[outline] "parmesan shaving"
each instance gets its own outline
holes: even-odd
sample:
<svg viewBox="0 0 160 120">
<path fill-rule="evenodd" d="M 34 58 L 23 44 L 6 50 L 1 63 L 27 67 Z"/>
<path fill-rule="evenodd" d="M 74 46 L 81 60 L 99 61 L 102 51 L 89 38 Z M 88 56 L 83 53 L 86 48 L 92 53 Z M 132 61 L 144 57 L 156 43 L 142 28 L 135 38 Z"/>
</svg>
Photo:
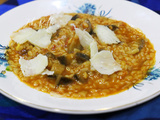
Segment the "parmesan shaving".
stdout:
<svg viewBox="0 0 160 120">
<path fill-rule="evenodd" d="M 50 38 L 51 40 L 51 34 L 48 34 L 45 29 L 41 29 L 39 30 L 29 38 L 29 42 L 31 42 L 33 44 L 42 48 L 46 48 L 51 42 Z"/>
<path fill-rule="evenodd" d="M 117 71 L 122 70 L 121 66 L 115 61 L 111 52 L 106 50 L 103 50 L 94 55 L 94 57 L 90 59 L 91 63 L 91 69 L 92 67 L 95 68 L 99 73 L 103 74 L 110 75 Z"/>
<path fill-rule="evenodd" d="M 31 76 L 39 74 L 41 74 L 45 69 L 48 64 L 48 60 L 47 56 L 40 54 L 34 58 L 30 60 L 25 60 L 24 58 L 20 57 L 19 61 L 20 67 L 24 76 L 27 77 L 27 76 Z"/>
<path fill-rule="evenodd" d="M 37 32 L 31 28 L 26 28 L 24 29 L 17 31 L 19 32 L 15 32 L 11 35 L 11 39 L 20 44 L 22 44 L 26 42 L 29 38 L 31 36 Z"/>
<path fill-rule="evenodd" d="M 94 41 L 90 43 L 90 57 L 93 58 L 95 54 L 99 53 L 98 52 L 97 42 L 95 41 Z"/>
<path fill-rule="evenodd" d="M 54 14 L 50 16 L 49 21 L 50 19 L 50 24 L 54 25 L 52 24 L 58 24 L 63 27 L 64 26 L 71 20 L 72 16 L 70 15 L 66 15 L 62 13 L 58 14 Z"/>
<path fill-rule="evenodd" d="M 95 41 L 94 41 L 90 43 L 90 58 L 92 59 L 98 52 L 97 42 Z M 93 70 L 95 70 L 95 68 L 91 65 L 90 69 Z"/>
<path fill-rule="evenodd" d="M 54 71 L 50 71 L 47 69 L 46 69 L 40 74 L 45 75 L 53 75 L 54 73 Z"/>
<path fill-rule="evenodd" d="M 56 24 L 55 25 L 49 26 L 46 30 L 47 33 L 50 34 L 56 33 L 56 32 L 60 27 L 60 25 Z"/>
<path fill-rule="evenodd" d="M 37 31 L 31 28 L 27 28 L 20 30 L 17 32 L 16 32 L 11 35 L 11 39 L 12 39 L 16 42 L 20 44 L 22 44 L 26 42 L 27 41 L 28 41 L 33 44 L 42 48 L 44 48 L 48 47 L 48 46 L 51 42 L 51 37 L 53 33 L 55 33 L 60 26 L 56 24 L 56 25 L 51 26 L 46 29 L 40 29 Z"/>
<path fill-rule="evenodd" d="M 81 29 L 77 28 L 75 28 L 75 31 L 76 33 L 79 38 L 81 44 L 84 48 L 89 49 L 91 42 L 95 41 L 94 40 L 90 34 L 86 31 L 84 30 L 82 31 Z"/>
<path fill-rule="evenodd" d="M 117 37 L 115 33 L 107 27 L 103 25 L 97 25 L 94 30 L 94 31 L 97 35 L 100 41 L 107 44 L 118 44 L 120 41 Z"/>
</svg>

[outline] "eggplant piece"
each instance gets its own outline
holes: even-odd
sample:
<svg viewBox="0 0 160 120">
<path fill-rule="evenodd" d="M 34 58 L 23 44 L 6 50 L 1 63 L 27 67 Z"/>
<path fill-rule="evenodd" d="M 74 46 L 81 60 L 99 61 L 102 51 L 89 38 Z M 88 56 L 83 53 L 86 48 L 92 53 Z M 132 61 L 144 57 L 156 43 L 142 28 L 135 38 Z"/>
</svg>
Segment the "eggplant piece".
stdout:
<svg viewBox="0 0 160 120">
<path fill-rule="evenodd" d="M 138 45 L 135 47 L 131 47 L 131 51 L 128 52 L 128 53 L 133 55 L 139 53 L 144 46 L 145 44 L 145 40 L 141 39 L 142 40 L 137 40 L 135 43 Z"/>
<path fill-rule="evenodd" d="M 117 30 L 119 27 L 115 25 L 107 25 L 107 27 L 113 31 Z"/>
<path fill-rule="evenodd" d="M 143 39 L 139 41 L 139 45 L 138 49 L 140 50 L 144 47 L 145 43 L 145 39 L 144 41 Z"/>
<path fill-rule="evenodd" d="M 66 56 L 61 56 L 57 57 L 57 58 L 62 65 L 67 65 L 67 61 Z"/>
<path fill-rule="evenodd" d="M 55 75 L 48 75 L 47 77 L 51 79 L 55 80 L 55 88 L 59 87 L 59 85 L 68 85 L 73 83 L 75 81 L 71 78 L 65 77 L 61 75 L 57 75 L 53 74 Z"/>
<path fill-rule="evenodd" d="M 91 58 L 89 56 L 83 53 L 77 52 L 76 55 L 76 59 L 78 63 L 82 63 L 89 60 Z"/>
<path fill-rule="evenodd" d="M 78 14 L 77 14 L 75 15 L 71 18 L 71 20 L 75 20 L 80 17 L 79 16 Z"/>
<path fill-rule="evenodd" d="M 55 58 L 57 57 L 55 55 L 50 52 L 49 52 L 45 54 L 48 58 L 56 59 Z"/>
<path fill-rule="evenodd" d="M 70 78 L 64 77 L 62 75 L 58 75 L 55 83 L 55 87 L 58 87 L 60 85 L 67 85 L 72 84 L 74 80 Z"/>
<path fill-rule="evenodd" d="M 57 75 L 56 74 L 48 75 L 46 74 L 48 78 L 55 79 L 57 78 Z"/>
<path fill-rule="evenodd" d="M 71 34 L 71 30 L 69 28 L 65 27 L 62 27 L 58 29 L 56 33 L 52 34 L 55 36 L 60 37 L 64 35 L 65 31 L 69 31 Z M 66 33 L 65 35 L 68 37 L 68 35 Z M 52 37 L 53 37 L 53 36 L 52 35 Z M 65 37 L 65 39 L 66 39 L 66 38 Z M 54 40 L 54 39 L 53 38 L 53 40 Z"/>
<path fill-rule="evenodd" d="M 84 22 L 88 24 L 88 28 L 84 29 L 90 34 L 94 33 L 93 32 L 92 26 L 90 21 L 87 19 L 85 19 Z M 73 20 L 77 20 L 75 19 L 79 18 L 81 17 L 77 14 L 75 15 L 70 19 Z"/>
<path fill-rule="evenodd" d="M 66 66 L 70 64 L 72 62 L 73 58 L 73 54 L 69 54 L 65 55 L 57 57 L 57 58 L 61 64 Z"/>
<path fill-rule="evenodd" d="M 65 77 L 61 77 L 61 78 L 58 85 L 67 85 L 73 83 L 73 79 Z"/>
<path fill-rule="evenodd" d="M 85 29 L 89 34 L 93 34 L 93 31 L 91 22 L 87 19 L 83 22 L 86 22 L 88 24 L 88 28 L 86 29 Z"/>
<path fill-rule="evenodd" d="M 54 74 L 52 75 L 48 75 L 46 76 L 50 79 L 54 79 L 54 81 L 57 77 L 58 76 Z"/>
<path fill-rule="evenodd" d="M 85 68 L 80 69 L 80 71 L 73 76 L 74 78 L 75 79 L 80 82 L 82 83 L 86 83 L 87 82 L 88 74 L 88 70 L 89 68 L 87 67 L 89 65 L 90 68 L 90 65 L 88 63 L 89 61 L 86 62 L 82 65 L 87 66 Z"/>
<path fill-rule="evenodd" d="M 85 83 L 86 81 L 86 79 L 80 74 L 75 74 L 74 77 L 76 80 L 82 83 Z"/>
</svg>

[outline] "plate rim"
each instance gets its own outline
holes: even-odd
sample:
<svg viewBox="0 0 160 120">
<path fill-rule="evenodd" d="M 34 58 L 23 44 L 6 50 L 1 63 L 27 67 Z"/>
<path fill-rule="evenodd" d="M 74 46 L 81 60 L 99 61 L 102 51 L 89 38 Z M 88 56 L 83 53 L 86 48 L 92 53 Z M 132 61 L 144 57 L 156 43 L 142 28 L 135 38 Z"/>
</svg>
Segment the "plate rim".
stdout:
<svg viewBox="0 0 160 120">
<path fill-rule="evenodd" d="M 115 107 L 109 108 L 105 108 L 90 110 L 73 110 L 65 109 L 57 108 L 47 107 L 42 105 L 38 105 L 33 103 L 31 103 L 18 97 L 13 96 L 6 92 L 1 89 L 0 88 L 0 93 L 6 97 L 16 102 L 21 104 L 32 108 L 36 108 L 37 110 L 41 110 L 45 111 L 43 110 L 50 112 L 60 113 L 67 114 L 95 114 L 104 113 L 108 113 L 121 110 L 130 108 L 134 106 L 136 106 L 140 104 L 142 104 L 151 100 L 159 96 L 157 95 L 160 95 L 160 90 L 153 94 L 144 98 L 133 102 L 128 104 L 122 105 Z"/>
<path fill-rule="evenodd" d="M 24 105 L 38 109 L 43 110 L 45 110 L 51 112 L 63 113 L 72 114 L 86 114 L 101 113 L 106 113 L 120 110 L 132 107 L 133 106 L 141 104 L 152 99 L 156 97 L 160 94 L 160 90 L 150 96 L 148 96 L 142 99 L 136 101 L 132 103 L 126 105 L 126 104 L 124 105 L 111 108 L 105 108 L 94 110 L 70 110 L 58 108 L 52 108 L 38 105 L 28 102 L 27 101 L 22 99 L 9 94 L 10 93 L 7 93 L 1 89 L 0 88 L 0 93 L 5 96 L 11 99 L 12 100 Z M 38 1 L 32 1 L 28 2 L 19 6 L 8 11 L 4 13 L 0 16 L 0 20 L 2 16 L 5 15 L 14 9 L 17 9 L 19 7 L 23 7 L 25 5 L 30 4 L 34 2 L 40 2 Z M 127 2 L 131 2 L 129 1 L 124 1 Z M 144 6 L 138 5 L 142 7 Z M 160 14 L 155 13 L 158 15 Z M 153 11 L 152 11 L 152 12 L 156 13 Z M 148 7 L 147 9 L 149 10 Z M 47 0 L 49 1 L 51 0 Z M 134 2 L 133 4 L 135 4 Z"/>
</svg>

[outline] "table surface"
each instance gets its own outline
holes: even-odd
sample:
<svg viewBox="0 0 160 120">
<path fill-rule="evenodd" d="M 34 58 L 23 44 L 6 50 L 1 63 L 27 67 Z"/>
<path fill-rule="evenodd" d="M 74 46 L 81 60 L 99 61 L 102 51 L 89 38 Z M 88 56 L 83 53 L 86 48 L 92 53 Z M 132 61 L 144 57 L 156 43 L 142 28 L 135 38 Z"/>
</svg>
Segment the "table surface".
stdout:
<svg viewBox="0 0 160 120">
<path fill-rule="evenodd" d="M 160 120 L 160 96 L 157 97 L 147 102 L 137 106 L 127 109 L 110 113 L 106 113 L 93 115 L 73 115 L 54 113 L 48 112 L 28 107 L 24 105 L 18 103 L 7 98 L 1 94 L 0 95 L 0 120 L 7 119 L 64 119 L 66 120 L 75 119 L 97 120 L 101 119 L 108 120 Z M 7 11 L 15 7 L 28 2 L 32 1 L 34 0 L 0 0 L 0 15 L 1 15 Z M 149 8 L 160 14 L 160 0 L 129 0 L 131 1 Z M 4 2 L 4 3 L 1 2 L 5 1 Z"/>
</svg>

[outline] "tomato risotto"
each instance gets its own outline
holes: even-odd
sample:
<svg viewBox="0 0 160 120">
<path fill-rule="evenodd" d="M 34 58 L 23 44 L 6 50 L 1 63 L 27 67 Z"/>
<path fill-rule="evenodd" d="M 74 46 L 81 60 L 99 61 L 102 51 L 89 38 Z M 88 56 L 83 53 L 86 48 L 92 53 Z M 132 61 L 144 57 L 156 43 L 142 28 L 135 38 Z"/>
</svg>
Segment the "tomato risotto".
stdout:
<svg viewBox="0 0 160 120">
<path fill-rule="evenodd" d="M 9 48 L 6 52 L 10 70 L 23 82 L 31 87 L 43 92 L 53 95 L 57 95 L 65 97 L 80 99 L 104 97 L 118 93 L 128 89 L 141 81 L 146 77 L 148 72 L 155 64 L 155 51 L 153 46 L 151 43 L 141 31 L 132 27 L 126 23 L 122 21 L 113 20 L 113 19 L 100 16 L 78 13 L 61 13 L 42 17 L 25 25 L 11 35 L 11 40 L 9 44 Z"/>
</svg>

